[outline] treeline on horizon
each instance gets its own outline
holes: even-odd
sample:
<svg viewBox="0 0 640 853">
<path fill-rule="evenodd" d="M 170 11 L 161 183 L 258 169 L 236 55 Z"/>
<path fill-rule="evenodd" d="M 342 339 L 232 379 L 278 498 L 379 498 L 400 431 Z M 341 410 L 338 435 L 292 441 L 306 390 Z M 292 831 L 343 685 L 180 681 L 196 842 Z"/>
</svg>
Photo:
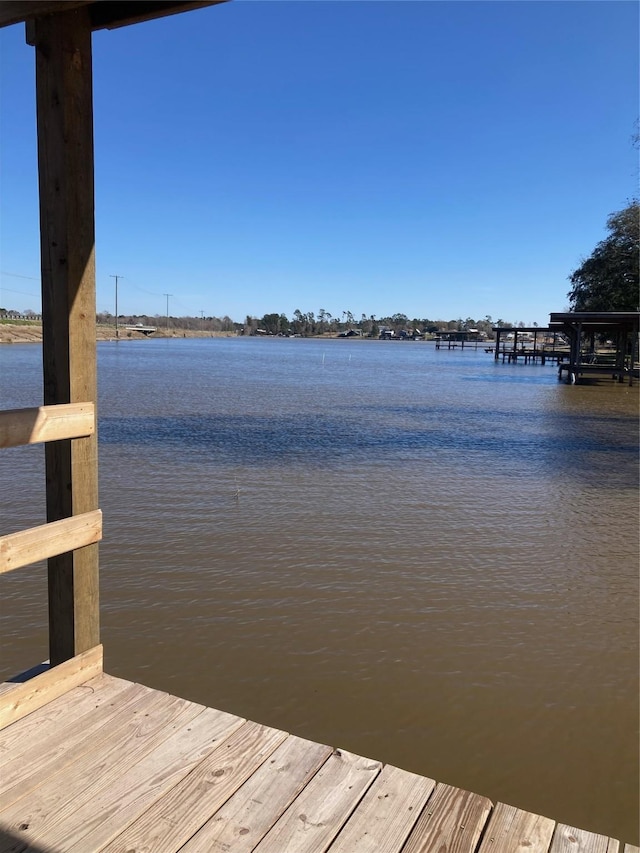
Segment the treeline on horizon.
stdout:
<svg viewBox="0 0 640 853">
<path fill-rule="evenodd" d="M 235 322 L 229 317 L 203 316 L 199 317 L 185 316 L 180 317 L 153 315 L 118 315 L 119 325 L 137 325 L 154 326 L 160 329 L 178 329 L 207 332 L 233 332 L 244 335 L 268 335 L 275 336 L 298 335 L 302 337 L 337 334 L 353 331 L 364 337 L 379 337 L 384 330 L 392 331 L 397 335 L 401 332 L 425 334 L 432 334 L 442 331 L 460 331 L 475 329 L 490 336 L 493 327 L 526 326 L 523 320 L 513 324 L 502 319 L 494 320 L 489 314 L 478 320 L 472 318 L 449 320 L 433 320 L 426 318 L 411 318 L 399 312 L 391 316 L 378 318 L 373 315 L 362 314 L 358 319 L 348 310 L 335 317 L 322 308 L 317 315 L 312 311 L 304 313 L 297 308 L 290 320 L 285 313 L 272 313 L 257 317 L 248 315 L 242 324 Z M 106 311 L 96 315 L 98 324 L 111 325 L 115 324 L 115 317 Z"/>
<path fill-rule="evenodd" d="M 284 313 L 269 313 L 261 317 L 247 316 L 244 323 L 237 323 L 227 316 L 221 318 L 213 316 L 185 317 L 118 314 L 118 325 L 142 325 L 207 332 L 221 332 L 251 335 L 288 335 L 311 336 L 352 333 L 366 337 L 379 337 L 383 331 L 393 332 L 397 337 L 433 334 L 442 331 L 463 331 L 474 329 L 491 337 L 493 327 L 526 327 L 523 321 L 512 323 L 486 315 L 483 319 L 432 320 L 427 318 L 410 318 L 400 312 L 387 317 L 362 314 L 359 319 L 349 310 L 335 316 L 321 307 L 318 313 L 295 310 L 290 320 Z M 621 210 L 610 214 L 607 220 L 608 236 L 597 244 L 591 255 L 568 276 L 572 286 L 568 294 L 569 311 L 585 312 L 639 311 L 640 277 L 640 203 L 634 198 Z M 39 321 L 41 317 L 31 310 L 19 312 L 0 307 L 0 321 L 25 320 Z M 97 323 L 115 325 L 117 319 L 107 311 L 96 315 Z M 637 137 L 634 144 L 640 146 L 640 141 Z"/>
</svg>

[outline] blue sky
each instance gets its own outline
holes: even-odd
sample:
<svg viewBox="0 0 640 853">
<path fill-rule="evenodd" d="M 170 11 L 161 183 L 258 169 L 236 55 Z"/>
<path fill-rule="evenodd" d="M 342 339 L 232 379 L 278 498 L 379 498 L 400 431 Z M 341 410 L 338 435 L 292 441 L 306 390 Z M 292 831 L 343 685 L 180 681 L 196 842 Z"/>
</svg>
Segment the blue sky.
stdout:
<svg viewBox="0 0 640 853">
<path fill-rule="evenodd" d="M 567 307 L 568 275 L 605 235 L 606 217 L 637 194 L 638 153 L 630 143 L 638 116 L 638 5 L 634 2 L 542 2 L 538 0 L 411 2 L 234 0 L 229 3 L 94 36 L 97 309 L 113 311 L 117 273 L 119 312 L 165 315 L 167 292 L 171 315 L 227 315 L 237 321 L 269 312 L 320 311 L 381 317 L 398 312 L 431 319 L 484 318 L 546 324 L 549 312 Z M 0 305 L 39 311 L 39 257 L 33 51 L 25 44 L 23 26 L 0 30 L 0 182 Z"/>
</svg>

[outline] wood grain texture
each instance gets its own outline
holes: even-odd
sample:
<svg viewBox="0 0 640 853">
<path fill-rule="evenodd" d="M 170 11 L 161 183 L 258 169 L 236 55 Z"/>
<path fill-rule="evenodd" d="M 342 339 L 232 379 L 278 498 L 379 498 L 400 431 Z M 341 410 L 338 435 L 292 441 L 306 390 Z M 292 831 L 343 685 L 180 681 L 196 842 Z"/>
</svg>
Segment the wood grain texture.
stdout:
<svg viewBox="0 0 640 853">
<path fill-rule="evenodd" d="M 248 722 L 216 748 L 173 788 L 159 800 L 132 825 L 102 851 L 109 853 L 120 851 L 135 851 L 139 853 L 176 853 L 240 787 L 271 755 L 287 736 L 285 732 Z M 98 840 L 92 835 L 92 843 Z M 82 842 L 86 848 L 86 837 Z M 100 832 L 105 832 L 102 824 Z"/>
<path fill-rule="evenodd" d="M 493 805 L 488 799 L 467 791 L 442 784 L 438 784 L 433 795 L 425 807 L 404 848 L 402 853 L 425 853 L 432 850 L 445 850 L 449 853 L 469 853 L 474 852 Z"/>
<path fill-rule="evenodd" d="M 555 822 L 547 818 L 518 809 L 498 802 L 491 816 L 480 848 L 479 853 L 547 853 L 555 827 Z"/>
<path fill-rule="evenodd" d="M 71 689 L 96 676 L 102 671 L 103 661 L 103 650 L 101 645 L 79 655 L 74 658 L 48 670 L 24 683 L 18 683 L 10 690 L 0 696 L 0 730 L 66 693 Z"/>
<path fill-rule="evenodd" d="M 561 825 L 553 829 L 553 821 L 500 803 L 492 810 L 488 799 L 395 768 L 339 751 L 157 691 L 100 674 L 0 731 L 0 853 L 56 851 L 74 853 L 281 853 L 549 853 L 619 853 L 617 840 Z M 627 845 L 623 853 L 640 853 L 637 847 Z M 9 692 L 28 686 L 13 683 Z"/>
<path fill-rule="evenodd" d="M 89 436 L 95 432 L 95 408 L 93 403 L 72 403 L 23 409 L 5 410 L 0 412 L 0 448 L 5 448 L 38 443 Z"/>
<path fill-rule="evenodd" d="M 204 710 L 202 706 L 156 691 L 149 691 L 148 695 L 135 705 L 128 714 L 113 724 L 109 737 L 101 741 L 90 751 L 80 750 L 60 772 L 46 779 L 29 795 L 0 812 L 0 824 L 12 835 L 25 844 L 35 844 L 54 849 L 63 847 L 68 825 L 75 830 L 74 815 L 88 800 L 98 797 L 103 788 L 112 789 L 119 778 L 135 766 L 172 736 L 176 731 L 180 731 Z M 0 851 L 4 853 L 1 842 Z"/>
<path fill-rule="evenodd" d="M 435 781 L 397 768 L 391 765 L 386 765 L 364 797 L 357 810 L 331 847 L 331 853 L 399 853 L 435 787 Z"/>
<path fill-rule="evenodd" d="M 37 717 L 27 716 L 0 731 L 0 759 L 2 763 L 3 775 L 0 779 L 0 790 L 5 782 L 6 769 L 12 761 L 24 760 L 27 753 L 39 749 L 40 756 L 45 758 L 51 745 L 55 746 L 66 743 L 69 736 L 74 734 L 76 729 L 81 728 L 92 721 L 94 713 L 101 714 L 104 706 L 108 706 L 119 702 L 121 696 L 128 693 L 132 688 L 150 690 L 123 680 L 97 677 L 76 688 L 70 690 L 57 699 L 43 706 Z"/>
<path fill-rule="evenodd" d="M 79 717 L 75 716 L 73 704 L 69 705 L 69 711 L 61 737 L 44 736 L 38 731 L 29 746 L 19 754 L 11 753 L 10 758 L 3 761 L 0 779 L 0 811 L 28 794 L 51 777 L 61 772 L 82 753 L 94 750 L 99 743 L 114 736 L 124 724 L 124 716 L 135 703 L 148 695 L 150 691 L 141 685 L 131 684 L 112 696 L 110 700 L 92 708 L 90 712 Z"/>
<path fill-rule="evenodd" d="M 201 713 L 174 729 L 169 736 L 160 741 L 138 761 L 127 767 L 114 768 L 109 772 L 106 786 L 101 784 L 98 791 L 86 791 L 65 809 L 64 822 L 57 825 L 54 831 L 47 834 L 47 842 L 64 848 L 67 853 L 100 850 L 137 820 L 161 798 L 168 795 L 184 778 L 191 774 L 210 753 L 245 723 L 241 718 L 212 709 L 204 709 Z M 164 849 L 165 839 L 159 849 Z M 197 808 L 198 804 L 193 802 L 192 807 Z"/>
<path fill-rule="evenodd" d="M 181 853 L 223 853 L 231 850 L 235 853 L 250 853 L 333 752 L 332 748 L 290 735 L 241 787 L 181 849 Z"/>
<path fill-rule="evenodd" d="M 15 570 L 40 561 L 97 543 L 102 537 L 102 510 L 95 510 L 75 516 L 0 537 L 0 574 Z"/>
<path fill-rule="evenodd" d="M 562 824 L 557 824 L 551 844 L 550 853 L 617 853 L 618 842 L 614 839 Z"/>
<path fill-rule="evenodd" d="M 66 722 L 69 716 L 70 707 L 77 709 L 80 714 L 90 712 L 92 708 L 99 707 L 105 701 L 110 701 L 113 691 L 112 684 L 118 685 L 117 689 L 123 689 L 131 683 L 101 673 L 77 687 L 70 690 L 43 706 L 37 713 L 26 716 L 0 731 L 0 759 L 9 754 L 21 754 L 33 739 L 39 737 L 55 737 L 63 739 Z M 6 686 L 15 687 L 14 683 L 8 682 Z"/>
<path fill-rule="evenodd" d="M 91 24 L 87 5 L 35 19 L 31 34 L 36 56 L 36 110 L 37 116 L 43 335 L 44 405 L 97 402 L 97 382 L 95 332 L 95 256 Z M 95 543 L 77 551 L 49 558 L 48 574 L 50 659 L 54 665 L 99 644 L 98 571 L 98 549 Z M 98 509 L 97 435 L 95 431 L 88 437 L 46 443 L 45 450 L 47 506 L 47 521 L 52 522 Z"/>
<path fill-rule="evenodd" d="M 336 750 L 255 849 L 256 853 L 320 853 L 327 850 L 355 807 L 381 770 L 380 763 L 340 750 Z"/>
</svg>

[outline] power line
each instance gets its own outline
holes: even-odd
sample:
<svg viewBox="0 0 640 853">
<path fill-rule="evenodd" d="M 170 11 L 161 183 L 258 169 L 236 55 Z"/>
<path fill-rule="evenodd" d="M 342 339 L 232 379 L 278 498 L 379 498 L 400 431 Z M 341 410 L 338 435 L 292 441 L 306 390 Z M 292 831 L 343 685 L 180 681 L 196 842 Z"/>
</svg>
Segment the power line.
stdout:
<svg viewBox="0 0 640 853">
<path fill-rule="evenodd" d="M 37 278 L 9 272 L 5 271 L 0 271 L 0 275 L 3 275 L 11 277 L 29 280 L 36 281 L 40 281 L 40 278 Z"/>
<path fill-rule="evenodd" d="M 38 295 L 30 292 L 20 291 L 13 290 L 5 287 L 2 287 L 2 291 L 6 293 L 11 293 L 24 295 L 31 296 L 38 299 Z"/>
</svg>

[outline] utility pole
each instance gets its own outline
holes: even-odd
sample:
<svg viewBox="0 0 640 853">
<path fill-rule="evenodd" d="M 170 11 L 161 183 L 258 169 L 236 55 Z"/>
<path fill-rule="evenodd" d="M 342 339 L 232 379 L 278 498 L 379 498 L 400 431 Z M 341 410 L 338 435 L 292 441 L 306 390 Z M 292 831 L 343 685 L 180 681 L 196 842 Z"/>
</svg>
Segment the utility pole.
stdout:
<svg viewBox="0 0 640 853">
<path fill-rule="evenodd" d="M 118 325 L 118 280 L 125 277 L 117 275 L 111 275 L 109 276 L 115 279 L 115 330 L 116 338 L 120 337 L 119 336 Z"/>
<path fill-rule="evenodd" d="M 166 297 L 166 326 L 168 332 L 169 326 L 169 298 L 173 296 L 172 294 L 164 293 L 166 294 L 162 294 Z"/>
<path fill-rule="evenodd" d="M 204 315 L 204 311 L 202 310 L 200 311 L 201 319 L 201 330 L 204 331 L 204 323 L 203 319 Z"/>
</svg>

